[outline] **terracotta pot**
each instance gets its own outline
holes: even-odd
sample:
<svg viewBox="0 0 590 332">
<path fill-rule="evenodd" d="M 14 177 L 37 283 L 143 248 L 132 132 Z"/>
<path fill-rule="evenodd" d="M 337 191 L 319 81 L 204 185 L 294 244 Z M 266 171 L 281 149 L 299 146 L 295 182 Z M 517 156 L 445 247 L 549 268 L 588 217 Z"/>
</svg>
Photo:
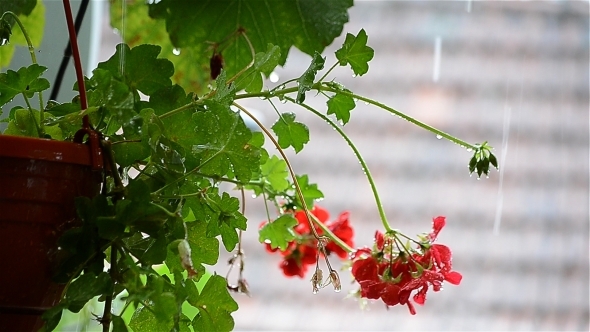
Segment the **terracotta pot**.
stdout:
<svg viewBox="0 0 590 332">
<path fill-rule="evenodd" d="M 92 197 L 99 192 L 100 182 L 100 173 L 92 170 L 91 149 L 85 144 L 0 135 L 0 331 L 32 331 L 38 329 L 42 323 L 40 317 L 41 313 L 59 301 L 63 287 L 51 282 L 52 268 L 57 252 L 56 241 L 63 232 L 76 221 L 74 198 L 80 196 Z"/>
</svg>

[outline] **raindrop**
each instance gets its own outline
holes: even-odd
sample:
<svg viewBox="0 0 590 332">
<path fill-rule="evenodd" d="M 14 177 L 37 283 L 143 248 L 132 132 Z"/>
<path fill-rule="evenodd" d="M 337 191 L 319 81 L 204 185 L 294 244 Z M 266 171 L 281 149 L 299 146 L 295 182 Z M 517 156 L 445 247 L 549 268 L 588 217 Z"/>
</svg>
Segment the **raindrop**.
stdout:
<svg viewBox="0 0 590 332">
<path fill-rule="evenodd" d="M 352 74 L 352 77 L 355 78 L 357 77 L 357 74 Z"/>
<path fill-rule="evenodd" d="M 274 83 L 278 82 L 279 78 L 279 75 L 274 71 L 272 72 L 271 72 L 269 76 L 269 80 L 273 83 Z"/>
<path fill-rule="evenodd" d="M 286 99 L 282 99 L 280 102 L 283 104 L 286 104 L 287 100 Z"/>
<path fill-rule="evenodd" d="M 370 103 L 366 101 L 363 103 L 366 105 L 370 105 Z"/>
<path fill-rule="evenodd" d="M 435 136 L 437 137 L 436 138 L 440 140 L 441 138 L 442 140 L 442 136 L 439 134 Z"/>
<path fill-rule="evenodd" d="M 471 148 L 467 148 L 467 152 L 471 152 L 474 150 Z"/>
<path fill-rule="evenodd" d="M 7 42 L 10 41 L 6 38 L 1 38 L 0 41 L 0 46 L 3 46 L 9 43 Z"/>
<path fill-rule="evenodd" d="M 172 51 L 173 54 L 177 56 L 180 55 L 181 51 L 180 48 L 174 48 Z"/>
</svg>

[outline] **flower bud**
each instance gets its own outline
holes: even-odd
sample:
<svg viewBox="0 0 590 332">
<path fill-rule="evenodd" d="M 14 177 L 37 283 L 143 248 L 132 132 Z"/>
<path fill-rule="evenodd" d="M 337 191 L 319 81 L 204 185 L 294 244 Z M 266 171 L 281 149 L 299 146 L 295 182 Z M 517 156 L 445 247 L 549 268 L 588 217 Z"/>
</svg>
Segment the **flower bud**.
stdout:
<svg viewBox="0 0 590 332">
<path fill-rule="evenodd" d="M 320 288 L 322 288 L 322 284 L 323 274 L 322 270 L 318 268 L 316 268 L 316 270 L 312 277 L 311 281 L 312 283 L 312 288 L 313 294 L 314 294 L 318 293 Z"/>
</svg>

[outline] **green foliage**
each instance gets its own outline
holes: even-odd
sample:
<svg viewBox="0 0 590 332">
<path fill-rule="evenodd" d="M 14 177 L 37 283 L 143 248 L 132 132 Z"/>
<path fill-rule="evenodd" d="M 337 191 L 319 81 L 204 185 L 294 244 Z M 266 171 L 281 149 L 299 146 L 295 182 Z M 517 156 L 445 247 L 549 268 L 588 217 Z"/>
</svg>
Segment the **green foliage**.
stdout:
<svg viewBox="0 0 590 332">
<path fill-rule="evenodd" d="M 320 52 L 340 34 L 344 23 L 348 21 L 347 9 L 353 5 L 352 0 L 326 0 L 304 1 L 297 0 L 275 1 L 260 1 L 242 0 L 233 2 L 213 0 L 194 2 L 165 0 L 147 6 L 144 1 L 126 1 L 126 7 L 117 0 L 111 7 L 111 21 L 115 27 L 121 29 L 123 10 L 127 16 L 124 35 L 126 42 L 141 43 L 152 43 L 165 46 L 164 55 L 174 61 L 177 68 L 175 79 L 183 88 L 199 91 L 203 90 L 209 78 L 209 60 L 216 50 L 225 58 L 224 67 L 230 78 L 249 64 L 252 59 L 251 43 L 255 54 L 266 50 L 269 42 L 281 49 L 278 64 L 283 65 L 292 45 L 310 55 Z M 262 72 L 268 73 L 273 67 L 269 67 Z M 145 19 L 148 13 L 154 20 Z M 175 48 L 177 55 L 172 53 Z"/>
<path fill-rule="evenodd" d="M 18 71 L 9 70 L 5 73 L 0 73 L 0 106 L 4 105 L 12 100 L 15 96 L 22 94 L 28 98 L 32 98 L 35 92 L 44 91 L 50 87 L 49 81 L 47 79 L 40 77 L 47 69 L 46 67 L 35 64 L 18 69 Z"/>
<path fill-rule="evenodd" d="M 325 59 L 320 54 L 316 52 L 313 57 L 310 65 L 306 71 L 302 75 L 298 80 L 299 85 L 298 90 L 297 98 L 296 99 L 298 103 L 303 103 L 305 99 L 305 92 L 311 90 L 316 76 L 318 71 L 322 70 L 324 67 Z"/>
<path fill-rule="evenodd" d="M 251 179 L 252 173 L 259 168 L 260 152 L 259 147 L 250 145 L 251 133 L 240 116 L 228 107 L 216 102 L 208 103 L 206 111 L 198 112 L 193 115 L 193 120 L 197 125 L 192 148 L 192 152 L 200 157 L 199 169 L 204 173 L 211 175 L 224 176 L 231 171 L 239 181 L 247 182 Z"/>
<path fill-rule="evenodd" d="M 0 2 L 0 14 L 10 10 L 17 15 L 29 34 L 31 42 L 34 47 L 39 47 L 41 43 L 44 34 L 45 18 L 45 7 L 43 2 L 35 0 L 4 0 Z M 9 27 L 12 26 L 11 30 L 11 34 L 9 38 L 9 43 L 0 47 L 0 68 L 7 67 L 10 63 L 14 53 L 16 46 L 27 46 L 27 42 L 22 32 L 12 17 L 7 15 L 4 21 Z"/>
<path fill-rule="evenodd" d="M 192 320 L 192 326 L 195 331 L 231 331 L 234 326 L 234 321 L 230 314 L 238 309 L 238 305 L 228 292 L 225 279 L 223 277 L 215 275 L 210 277 L 202 291 L 196 299 L 189 300 L 189 303 L 199 309 L 199 314 Z"/>
<path fill-rule="evenodd" d="M 156 45 L 140 45 L 131 49 L 125 44 L 119 44 L 116 48 L 116 53 L 107 61 L 99 64 L 98 68 L 108 70 L 112 74 L 127 84 L 130 88 L 135 89 L 147 95 L 151 94 L 163 87 L 171 85 L 170 77 L 174 74 L 174 68 L 172 63 L 165 59 L 156 58 L 161 51 L 161 47 Z"/>
<path fill-rule="evenodd" d="M 297 220 L 290 214 L 284 214 L 274 221 L 266 223 L 259 231 L 259 241 L 262 242 L 270 243 L 271 248 L 279 248 L 283 251 L 285 251 L 289 242 L 295 239 L 295 233 L 293 227 L 297 225 Z"/>
<path fill-rule="evenodd" d="M 343 94 L 338 93 L 333 96 L 327 101 L 328 111 L 327 109 L 327 114 L 335 114 L 336 118 L 342 122 L 342 124 L 346 124 L 350 119 L 350 113 L 356 106 L 354 100 L 351 96 Z"/>
<path fill-rule="evenodd" d="M 347 33 L 345 41 L 340 49 L 336 51 L 336 57 L 339 61 L 340 66 L 350 65 L 355 75 L 363 75 L 367 73 L 369 68 L 368 63 L 374 56 L 374 50 L 370 47 L 366 46 L 368 37 L 364 29 L 361 29 L 357 35 L 357 36 Z"/>
<path fill-rule="evenodd" d="M 262 177 L 272 190 L 279 192 L 285 191 L 289 186 L 289 182 L 287 178 L 289 174 L 286 162 L 276 156 L 271 156 L 265 163 L 261 165 L 260 169 Z"/>
<path fill-rule="evenodd" d="M 309 141 L 309 129 L 302 123 L 294 121 L 296 116 L 294 113 L 283 113 L 277 122 L 272 127 L 272 129 L 278 137 L 278 142 L 281 148 L 285 149 L 292 146 L 296 152 L 300 152 L 305 144 Z"/>
</svg>

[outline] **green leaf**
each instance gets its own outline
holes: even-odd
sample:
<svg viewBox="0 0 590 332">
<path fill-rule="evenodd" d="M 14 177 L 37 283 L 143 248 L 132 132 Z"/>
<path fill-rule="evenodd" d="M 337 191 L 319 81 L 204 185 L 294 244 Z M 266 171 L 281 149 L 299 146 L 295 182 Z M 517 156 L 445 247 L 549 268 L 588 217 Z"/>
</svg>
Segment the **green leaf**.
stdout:
<svg viewBox="0 0 590 332">
<path fill-rule="evenodd" d="M 354 109 L 356 105 L 353 98 L 347 95 L 337 93 L 328 100 L 327 103 L 328 109 L 327 114 L 335 114 L 336 118 L 342 122 L 342 124 L 346 124 L 350 118 L 350 112 Z"/>
<path fill-rule="evenodd" d="M 195 331 L 231 331 L 234 327 L 234 321 L 230 314 L 238 309 L 238 305 L 228 292 L 226 285 L 226 279 L 217 275 L 210 277 L 198 299 L 194 304 L 200 311 L 191 323 Z"/>
<path fill-rule="evenodd" d="M 259 240 L 261 243 L 265 242 L 270 244 L 273 249 L 279 247 L 282 251 L 286 250 L 289 242 L 295 239 L 295 233 L 293 227 L 297 225 L 297 220 L 290 214 L 284 214 L 272 222 L 266 223 L 259 231 Z"/>
<path fill-rule="evenodd" d="M 145 19 L 147 11 L 144 1 L 127 1 L 126 14 L 132 15 L 141 10 L 143 20 L 136 21 L 128 17 L 125 21 L 125 37 L 127 42 L 166 44 L 165 55 L 175 62 L 177 69 L 175 79 L 185 88 L 204 88 L 209 80 L 209 60 L 214 52 L 215 45 L 222 45 L 216 49 L 221 51 L 225 61 L 224 68 L 230 77 L 247 66 L 252 59 L 252 54 L 249 44 L 239 31 L 244 31 L 250 41 L 255 53 L 264 52 L 269 42 L 280 47 L 281 55 L 279 64 L 284 64 L 290 48 L 294 45 L 307 54 L 321 51 L 341 34 L 343 25 L 348 21 L 347 9 L 353 5 L 352 0 L 322 0 L 306 1 L 294 0 L 272 1 L 239 1 L 235 2 L 212 0 L 194 2 L 165 0 L 150 5 L 150 16 L 163 19 L 153 22 Z M 117 0 L 111 7 L 113 24 L 121 30 L 122 5 Z M 181 52 L 175 56 L 172 51 L 175 47 Z M 169 37 L 165 34 L 166 29 L 169 33 Z"/>
<path fill-rule="evenodd" d="M 170 77 L 174 74 L 174 66 L 169 60 L 165 59 L 157 58 L 162 48 L 156 45 L 140 45 L 131 49 L 125 44 L 119 44 L 116 48 L 116 52 L 109 60 L 98 64 L 98 68 L 110 71 L 113 76 L 123 81 L 130 87 L 138 90 L 149 96 L 160 88 L 172 85 Z M 121 69 L 121 63 L 125 64 Z"/>
<path fill-rule="evenodd" d="M 283 113 L 280 118 L 272 127 L 272 129 L 278 137 L 278 142 L 281 148 L 285 149 L 292 146 L 297 153 L 302 150 L 304 145 L 309 141 L 309 130 L 307 126 L 299 122 L 295 122 L 295 113 Z"/>
<path fill-rule="evenodd" d="M 335 55 L 338 60 L 340 65 L 343 66 L 350 65 L 355 75 L 362 75 L 368 72 L 368 62 L 374 57 L 374 50 L 366 45 L 368 37 L 364 29 L 361 29 L 356 37 L 348 32 L 345 41 L 340 49 L 336 51 Z"/>
<path fill-rule="evenodd" d="M 234 249 L 239 240 L 237 229 L 246 230 L 247 224 L 247 220 L 239 211 L 239 199 L 230 196 L 227 192 L 223 192 L 221 197 L 214 192 L 213 192 L 207 196 L 209 198 L 208 203 L 210 207 L 218 214 L 218 218 L 209 222 L 207 228 L 207 236 L 212 237 L 217 235 L 221 235 L 223 244 L 228 252 Z"/>
<path fill-rule="evenodd" d="M 112 332 L 128 332 L 127 326 L 126 325 L 122 317 L 121 316 L 113 315 L 111 317 L 112 328 Z"/>
<path fill-rule="evenodd" d="M 154 314 L 150 309 L 154 309 L 151 307 L 140 306 L 134 313 L 130 321 L 129 326 L 133 331 L 150 332 L 155 332 L 170 331 L 173 327 L 174 323 L 172 317 L 169 317 L 169 319 L 162 320 L 158 320 Z"/>
<path fill-rule="evenodd" d="M 66 292 L 66 300 L 69 304 L 68 309 L 71 311 L 76 313 L 80 311 L 89 300 L 96 296 L 102 295 L 112 291 L 113 284 L 110 277 L 107 272 L 102 272 L 97 276 L 92 273 L 85 273 L 71 283 Z"/>
<path fill-rule="evenodd" d="M 49 81 L 47 79 L 39 77 L 48 69 L 35 63 L 27 67 L 22 67 L 17 71 L 9 70 L 5 73 L 0 73 L 0 106 L 4 105 L 12 100 L 16 95 L 23 93 L 29 98 L 31 98 L 35 92 L 44 91 L 50 87 Z"/>
<path fill-rule="evenodd" d="M 253 66 L 240 76 L 236 81 L 236 90 L 244 89 L 249 93 L 262 91 L 263 83 L 262 74 L 268 75 L 278 64 L 280 57 L 280 47 L 268 43 L 266 52 L 260 52 L 255 55 L 255 60 Z"/>
<path fill-rule="evenodd" d="M 50 332 L 54 330 L 60 322 L 63 311 L 69 305 L 65 302 L 60 302 L 60 303 L 52 307 L 47 310 L 42 314 L 42 318 L 45 322 L 44 326 L 37 332 Z"/>
<path fill-rule="evenodd" d="M 193 121 L 198 125 L 195 129 L 196 135 L 192 151 L 200 156 L 200 171 L 206 174 L 223 176 L 232 171 L 240 182 L 247 182 L 252 178 L 252 173 L 259 169 L 260 161 L 260 148 L 249 144 L 252 133 L 246 126 L 239 114 L 218 103 L 209 103 L 207 111 L 198 112 L 193 115 Z"/>
<path fill-rule="evenodd" d="M 223 69 L 220 74 L 216 80 L 216 84 L 217 88 L 213 100 L 226 107 L 228 107 L 233 102 L 235 94 L 235 89 L 233 84 L 228 84 L 227 82 L 226 73 Z"/>
<path fill-rule="evenodd" d="M 0 1 L 0 14 L 10 10 L 17 15 L 26 28 L 30 38 L 31 42 L 35 48 L 39 47 L 43 38 L 45 23 L 45 7 L 42 1 L 32 0 L 13 0 L 11 1 Z M 0 68 L 7 67 L 10 63 L 15 50 L 16 46 L 23 46 L 27 47 L 27 42 L 21 30 L 11 16 L 5 17 L 12 27 L 12 34 L 9 43 L 0 47 Z"/>
<path fill-rule="evenodd" d="M 197 280 L 204 274 L 205 270 L 202 264 L 215 265 L 219 257 L 219 241 L 214 237 L 210 237 L 206 235 L 207 227 L 207 223 L 203 221 L 186 222 L 187 230 L 187 238 L 191 251 L 191 257 L 193 268 L 197 273 Z M 180 272 L 184 271 L 178 251 L 178 243 L 175 241 L 168 246 L 168 255 L 166 259 L 166 263 L 171 272 Z"/>
<path fill-rule="evenodd" d="M 311 64 L 308 68 L 298 80 L 299 85 L 296 100 L 299 103 L 303 103 L 305 99 L 305 92 L 310 90 L 312 88 L 316 75 L 318 71 L 324 69 L 325 59 L 320 54 L 316 52 L 313 56 Z"/>
<path fill-rule="evenodd" d="M 36 124 L 38 119 L 38 112 L 35 110 L 37 117 L 32 117 L 30 112 L 25 109 L 16 109 L 13 114 L 14 116 L 14 120 L 10 120 L 4 134 L 9 135 L 31 137 L 39 137 L 39 135 Z"/>
<path fill-rule="evenodd" d="M 310 184 L 309 181 L 308 175 L 303 175 L 301 176 L 296 176 L 297 180 L 302 192 L 307 206 L 313 206 L 315 200 L 320 199 L 324 197 L 323 193 L 319 190 L 317 184 Z M 296 194 L 296 202 L 297 206 L 301 208 L 302 206 L 298 196 Z"/>
<path fill-rule="evenodd" d="M 261 174 L 275 191 L 282 191 L 286 190 L 289 186 L 289 182 L 286 178 L 288 177 L 289 173 L 287 167 L 287 165 L 285 161 L 276 156 L 271 156 L 265 163 L 261 165 Z"/>
</svg>

